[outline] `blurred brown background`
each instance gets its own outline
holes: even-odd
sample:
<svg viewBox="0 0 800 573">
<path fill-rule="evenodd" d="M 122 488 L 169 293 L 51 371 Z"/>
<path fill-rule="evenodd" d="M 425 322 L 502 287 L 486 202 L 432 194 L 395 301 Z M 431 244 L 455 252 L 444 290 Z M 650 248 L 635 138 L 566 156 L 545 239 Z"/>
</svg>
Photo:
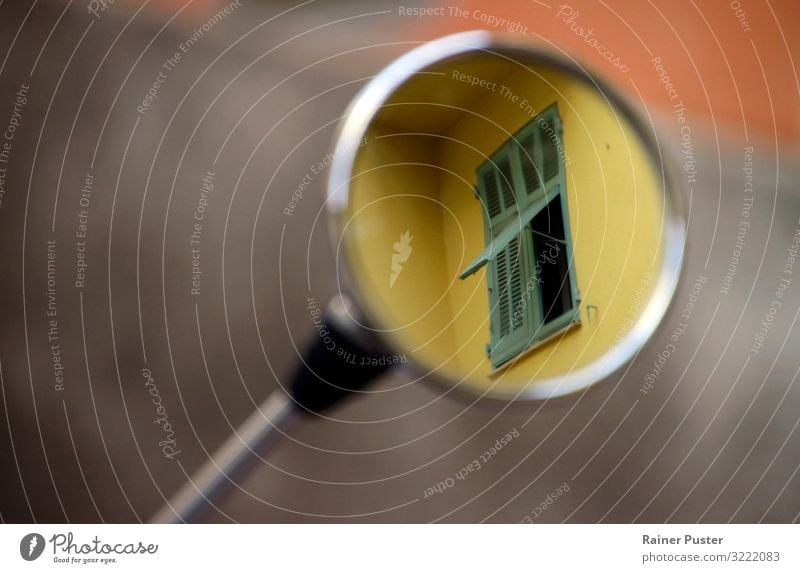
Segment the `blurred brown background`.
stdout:
<svg viewBox="0 0 800 573">
<path fill-rule="evenodd" d="M 475 11 L 527 25 L 527 34 L 594 66 L 644 108 L 658 129 L 665 154 L 675 153 L 681 136 L 651 59 L 661 57 L 688 110 L 699 174 L 694 193 L 686 197 L 690 226 L 687 280 L 663 329 L 626 372 L 579 395 L 544 403 L 520 403 L 504 408 L 441 396 L 433 387 L 394 376 L 381 381 L 372 394 L 348 403 L 324 418 L 297 427 L 211 519 L 218 521 L 583 521 L 797 521 L 800 517 L 799 276 L 797 267 L 759 354 L 747 352 L 775 295 L 800 218 L 800 87 L 796 65 L 800 25 L 791 2 L 571 2 L 574 19 L 630 65 L 625 75 L 610 67 L 559 13 L 560 5 L 537 2 L 453 3 L 474 16 L 401 17 L 398 4 L 379 2 L 129 2 L 101 3 L 9 0 L 0 4 L 0 41 L 4 58 L 0 72 L 0 128 L 19 122 L 10 146 L 0 209 L 2 402 L 0 432 L 0 516 L 4 522 L 145 521 L 252 409 L 285 378 L 313 327 L 305 305 L 308 295 L 324 301 L 337 290 L 322 204 L 324 177 L 317 177 L 290 217 L 283 211 L 308 168 L 323 158 L 346 103 L 371 75 L 419 42 L 452 31 L 486 26 Z M 694 317 L 652 390 L 642 393 L 642 380 L 664 348 L 698 275 L 706 279 Z M 737 238 L 743 197 L 745 148 L 753 147 L 755 203 L 730 294 L 719 293 Z M 460 470 L 514 428 L 521 434 L 486 464 L 454 487 L 425 499 L 424 491 Z M 191 295 L 193 220 L 207 173 L 214 173 L 200 239 L 201 294 Z M 86 286 L 75 287 L 82 210 L 86 210 Z M 165 459 L 159 416 L 174 432 L 175 460 Z M 156 413 L 141 372 L 149 369 L 164 409 Z M 55 389 L 53 349 L 63 362 L 63 389 Z M 87 175 L 92 176 L 88 205 L 81 206 Z M 564 482 L 570 490 L 547 502 Z"/>
</svg>

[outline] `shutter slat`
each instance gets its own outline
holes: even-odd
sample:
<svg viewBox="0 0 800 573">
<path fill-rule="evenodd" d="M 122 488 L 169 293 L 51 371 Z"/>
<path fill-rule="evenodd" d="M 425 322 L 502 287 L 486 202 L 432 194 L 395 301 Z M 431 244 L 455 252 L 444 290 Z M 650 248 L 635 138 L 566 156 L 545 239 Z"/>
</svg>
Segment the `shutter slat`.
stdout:
<svg viewBox="0 0 800 573">
<path fill-rule="evenodd" d="M 498 164 L 499 171 L 498 174 L 502 192 L 502 198 L 505 209 L 515 208 L 516 203 L 513 188 L 511 167 L 508 159 L 505 159 Z"/>
<path fill-rule="evenodd" d="M 559 174 L 559 159 L 556 141 L 556 133 L 552 124 L 547 122 L 546 127 L 540 126 L 539 132 L 540 142 L 542 153 L 542 177 L 546 182 Z"/>
<path fill-rule="evenodd" d="M 490 217 L 494 217 L 502 211 L 502 207 L 494 172 L 490 170 L 484 173 L 483 180 L 486 198 L 486 207 Z"/>
<path fill-rule="evenodd" d="M 495 263 L 498 288 L 499 292 L 497 314 L 499 318 L 499 333 L 500 337 L 506 336 L 509 332 L 509 328 L 508 289 L 507 284 L 508 280 L 507 257 L 508 249 L 506 248 L 499 253 Z"/>
<path fill-rule="evenodd" d="M 511 331 L 515 331 L 524 326 L 524 322 L 518 314 L 524 311 L 522 305 L 523 278 L 522 269 L 522 261 L 520 257 L 520 240 L 516 239 L 511 242 L 508 247 L 509 280 L 507 287 L 509 303 L 509 310 L 511 314 L 511 323 L 510 327 Z"/>
<path fill-rule="evenodd" d="M 532 134 L 527 136 L 522 140 L 519 152 L 525 186 L 527 193 L 531 194 L 539 188 L 539 177 L 535 165 L 534 144 L 535 140 Z"/>
<path fill-rule="evenodd" d="M 498 300 L 498 314 L 500 322 L 500 336 L 506 336 L 524 327 L 524 320 L 519 317 L 515 317 L 516 313 L 525 312 L 522 305 L 523 289 L 522 261 L 520 259 L 520 239 L 516 238 L 504 249 L 499 254 L 496 261 L 497 277 L 497 283 L 500 290 Z"/>
</svg>

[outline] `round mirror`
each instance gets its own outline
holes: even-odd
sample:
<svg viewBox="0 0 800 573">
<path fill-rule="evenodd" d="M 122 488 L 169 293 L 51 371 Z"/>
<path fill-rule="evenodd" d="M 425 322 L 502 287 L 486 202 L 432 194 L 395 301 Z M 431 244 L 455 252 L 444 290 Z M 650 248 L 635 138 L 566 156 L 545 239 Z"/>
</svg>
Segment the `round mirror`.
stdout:
<svg viewBox="0 0 800 573">
<path fill-rule="evenodd" d="M 328 188 L 328 208 L 332 216 L 340 285 L 351 294 L 376 335 L 416 371 L 439 382 L 485 396 L 504 398 L 545 398 L 573 392 L 602 379 L 631 360 L 658 327 L 672 297 L 680 273 L 685 233 L 672 164 L 663 157 L 650 128 L 616 92 L 574 62 L 507 36 L 484 32 L 467 32 L 428 43 L 408 53 L 376 76 L 354 100 L 338 134 Z"/>
</svg>

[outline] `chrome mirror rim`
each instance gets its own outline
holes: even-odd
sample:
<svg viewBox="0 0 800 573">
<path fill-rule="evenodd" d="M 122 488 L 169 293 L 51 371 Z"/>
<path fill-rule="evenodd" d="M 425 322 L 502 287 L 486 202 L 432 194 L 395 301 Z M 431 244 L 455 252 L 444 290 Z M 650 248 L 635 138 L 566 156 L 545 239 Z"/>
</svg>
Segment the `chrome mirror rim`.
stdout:
<svg viewBox="0 0 800 573">
<path fill-rule="evenodd" d="M 338 245 L 344 230 L 352 173 L 360 142 L 383 105 L 410 78 L 433 65 L 455 57 L 477 52 L 486 52 L 513 58 L 518 55 L 526 63 L 537 62 L 568 74 L 593 86 L 629 124 L 660 171 L 664 194 L 663 257 L 653 290 L 632 328 L 606 354 L 591 363 L 562 375 L 543 379 L 520 388 L 491 387 L 482 391 L 463 380 L 456 383 L 443 373 L 429 371 L 409 357 L 406 366 L 414 374 L 440 385 L 476 396 L 504 401 L 549 399 L 574 393 L 609 377 L 629 363 L 652 338 L 664 321 L 683 275 L 682 269 L 686 244 L 686 225 L 682 205 L 679 171 L 673 155 L 661 149 L 653 129 L 649 129 L 642 113 L 625 97 L 599 77 L 574 60 L 516 35 L 483 31 L 471 31 L 451 35 L 423 44 L 400 57 L 376 75 L 352 100 L 337 131 L 327 186 L 326 203 L 334 245 Z M 352 275 L 347 253 L 334 253 L 344 258 L 343 277 L 338 276 L 340 289 L 343 281 L 360 314 L 371 326 L 380 324 L 365 303 L 357 280 Z M 390 337 L 376 330 L 375 334 L 390 350 L 395 347 Z"/>
</svg>

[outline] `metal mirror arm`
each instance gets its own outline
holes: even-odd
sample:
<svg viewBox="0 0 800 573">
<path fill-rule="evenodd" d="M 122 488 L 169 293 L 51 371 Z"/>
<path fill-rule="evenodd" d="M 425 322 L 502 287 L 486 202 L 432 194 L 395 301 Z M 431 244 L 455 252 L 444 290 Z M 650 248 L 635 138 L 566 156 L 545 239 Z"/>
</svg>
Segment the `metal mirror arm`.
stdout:
<svg viewBox="0 0 800 573">
<path fill-rule="evenodd" d="M 237 488 L 237 481 L 248 473 L 260 456 L 265 455 L 279 440 L 282 433 L 293 421 L 314 416 L 352 395 L 360 392 L 370 382 L 384 373 L 391 364 L 382 348 L 377 345 L 376 339 L 354 320 L 350 306 L 342 296 L 337 296 L 327 306 L 323 315 L 323 327 L 313 334 L 313 339 L 293 374 L 287 389 L 276 390 L 257 408 L 151 519 L 152 523 L 199 522 L 226 494 Z"/>
</svg>

